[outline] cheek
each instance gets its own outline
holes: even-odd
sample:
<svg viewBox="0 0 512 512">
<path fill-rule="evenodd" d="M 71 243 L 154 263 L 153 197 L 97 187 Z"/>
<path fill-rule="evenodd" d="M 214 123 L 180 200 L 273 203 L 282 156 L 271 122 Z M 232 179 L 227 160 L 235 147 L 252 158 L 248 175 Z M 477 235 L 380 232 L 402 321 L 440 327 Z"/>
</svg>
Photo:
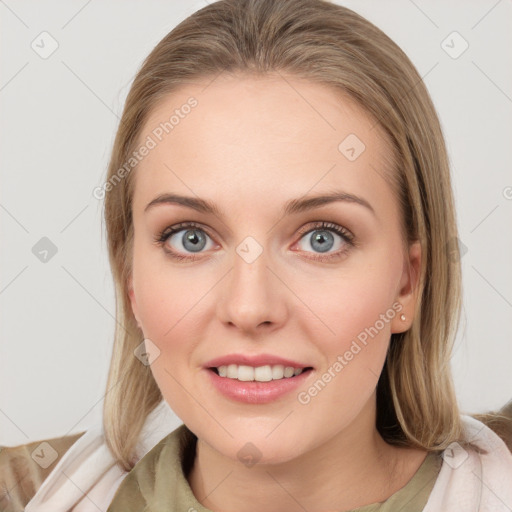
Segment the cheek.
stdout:
<svg viewBox="0 0 512 512">
<path fill-rule="evenodd" d="M 360 394 L 370 393 L 376 384 L 384 363 L 391 333 L 391 322 L 396 313 L 389 305 L 386 296 L 379 296 L 355 290 L 348 294 L 349 300 L 345 308 L 343 301 L 326 312 L 326 320 L 335 334 L 323 339 L 330 339 L 330 343 L 318 342 L 321 348 L 327 356 L 327 368 L 330 373 L 338 375 L 337 382 L 333 387 L 332 392 L 336 386 L 341 393 L 331 397 L 335 401 L 340 400 L 346 404 L 351 402 L 360 403 Z"/>
<path fill-rule="evenodd" d="M 212 311 L 211 306 L 212 302 L 211 293 L 218 279 L 210 270 L 195 271 L 173 267 L 163 258 L 153 258 L 152 263 L 149 257 L 133 269 L 138 312 L 143 328 L 144 337 L 150 339 L 159 350 L 159 356 L 151 363 L 151 369 L 156 381 L 166 397 L 173 397 L 179 400 L 184 391 L 177 382 L 184 383 L 195 376 L 189 372 L 199 370 L 199 362 L 196 355 L 197 347 L 204 341 L 207 324 L 211 320 Z M 180 403 L 171 403 L 172 408 L 180 409 Z"/>
<path fill-rule="evenodd" d="M 194 351 L 200 343 L 205 331 L 202 323 L 206 315 L 201 298 L 207 291 L 194 279 L 192 283 L 186 272 L 172 271 L 168 268 L 163 270 L 154 265 L 148 265 L 145 269 L 139 267 L 137 294 L 137 304 L 145 338 L 149 338 L 159 350 L 158 355 L 151 364 L 151 372 L 165 399 L 178 417 L 190 417 L 190 397 L 184 390 L 191 390 L 190 382 L 194 382 L 195 375 L 192 375 Z"/>
<path fill-rule="evenodd" d="M 384 364 L 391 334 L 391 323 L 397 312 L 392 308 L 393 294 L 387 277 L 376 282 L 376 276 L 362 273 L 357 279 L 353 275 L 348 279 L 332 282 L 321 294 L 317 288 L 313 295 L 315 311 L 322 322 L 315 318 L 304 323 L 303 329 L 308 331 L 307 337 L 313 340 L 325 357 L 316 379 L 309 387 L 299 390 L 297 400 L 308 414 L 304 421 L 309 423 L 309 418 L 336 418 L 333 423 L 333 429 L 347 424 L 356 416 L 374 392 Z M 317 428 L 312 419 L 311 428 Z"/>
<path fill-rule="evenodd" d="M 304 282 L 304 290 L 297 293 L 308 297 L 308 302 L 313 316 L 308 315 L 310 326 L 314 326 L 317 337 L 321 334 L 324 340 L 323 345 L 328 344 L 330 353 L 342 349 L 354 339 L 358 338 L 364 342 L 366 332 L 371 329 L 373 337 L 388 339 L 391 331 L 390 323 L 396 314 L 393 304 L 395 300 L 397 274 L 396 265 L 385 268 L 362 264 L 360 270 L 350 269 L 344 272 L 317 282 L 313 288 L 310 282 Z"/>
<path fill-rule="evenodd" d="M 201 299 L 212 286 L 211 279 L 206 275 L 197 275 L 197 273 L 174 267 L 165 258 L 153 252 L 141 255 L 134 262 L 134 286 L 136 294 L 137 310 L 143 326 L 145 335 L 150 338 L 154 338 L 157 342 L 162 343 L 169 339 L 176 338 L 176 332 L 182 329 L 182 324 L 188 323 L 190 318 L 196 316 L 201 309 Z"/>
</svg>

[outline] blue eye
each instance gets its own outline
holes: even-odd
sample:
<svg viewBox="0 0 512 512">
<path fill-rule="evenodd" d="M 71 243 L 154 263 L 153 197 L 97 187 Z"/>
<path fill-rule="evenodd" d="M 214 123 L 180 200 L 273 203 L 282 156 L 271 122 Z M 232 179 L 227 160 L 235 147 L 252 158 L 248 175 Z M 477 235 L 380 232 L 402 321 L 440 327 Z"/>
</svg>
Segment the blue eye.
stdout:
<svg viewBox="0 0 512 512">
<path fill-rule="evenodd" d="M 321 221 L 312 226 L 307 226 L 300 232 L 304 235 L 301 239 L 306 239 L 314 250 L 315 249 L 321 254 L 312 258 L 323 261 L 339 257 L 347 253 L 355 245 L 355 237 L 346 229 L 336 224 Z M 342 239 L 341 248 L 325 256 L 321 255 L 331 250 L 335 244 L 335 238 L 332 233 L 337 235 Z M 305 237 L 309 234 L 309 238 Z"/>
<path fill-rule="evenodd" d="M 166 229 L 159 234 L 155 240 L 156 243 L 163 245 L 167 243 L 173 236 L 179 233 L 184 232 L 183 234 L 175 237 L 182 245 L 186 251 L 190 251 L 193 253 L 198 253 L 205 248 L 207 237 L 210 238 L 208 234 L 198 224 L 190 223 L 183 223 Z M 196 259 L 193 257 L 185 256 L 175 251 L 165 250 L 173 257 L 180 259 Z"/>
<path fill-rule="evenodd" d="M 321 261 L 330 260 L 334 258 L 340 257 L 348 252 L 350 248 L 356 245 L 355 238 L 350 231 L 336 224 L 321 221 L 306 226 L 300 230 L 301 239 L 307 239 L 314 251 L 318 251 L 318 255 L 311 258 Z M 210 237 L 206 231 L 198 224 L 191 222 L 185 222 L 165 229 L 156 236 L 154 240 L 158 245 L 164 246 L 169 245 L 168 243 L 176 234 L 175 238 L 182 246 L 187 255 L 177 251 L 166 248 L 163 249 L 173 258 L 180 260 L 194 260 L 198 259 L 193 253 L 200 254 L 205 248 Z M 332 249 L 335 244 L 335 239 L 333 233 L 342 239 L 341 248 L 332 253 L 322 255 Z M 181 236 L 177 234 L 184 232 Z M 305 237 L 310 234 L 309 238 Z"/>
</svg>

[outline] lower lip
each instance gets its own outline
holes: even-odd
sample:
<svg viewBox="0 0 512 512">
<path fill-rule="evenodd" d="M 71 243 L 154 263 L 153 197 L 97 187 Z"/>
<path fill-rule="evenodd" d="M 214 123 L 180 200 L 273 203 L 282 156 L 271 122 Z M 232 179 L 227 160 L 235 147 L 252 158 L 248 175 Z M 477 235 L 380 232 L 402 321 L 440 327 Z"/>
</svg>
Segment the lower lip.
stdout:
<svg viewBox="0 0 512 512">
<path fill-rule="evenodd" d="M 206 369 L 214 386 L 220 392 L 227 397 L 241 402 L 253 404 L 261 404 L 270 402 L 294 390 L 302 384 L 308 378 L 312 371 L 311 369 L 303 372 L 297 376 L 264 382 L 252 381 L 242 381 L 225 377 L 221 377 L 212 370 Z"/>
</svg>

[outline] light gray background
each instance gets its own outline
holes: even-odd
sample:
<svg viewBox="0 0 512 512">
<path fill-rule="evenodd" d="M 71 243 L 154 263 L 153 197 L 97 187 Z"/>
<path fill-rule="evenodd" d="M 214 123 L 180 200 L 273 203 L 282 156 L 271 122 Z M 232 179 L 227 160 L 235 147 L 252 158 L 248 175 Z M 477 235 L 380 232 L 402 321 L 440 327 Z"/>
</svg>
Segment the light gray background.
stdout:
<svg viewBox="0 0 512 512">
<path fill-rule="evenodd" d="M 114 328 L 114 299 L 101 218 L 102 203 L 92 196 L 93 189 L 104 182 L 105 171 L 123 103 L 136 70 L 157 42 L 185 17 L 206 4 L 204 0 L 194 2 L 162 1 L 0 1 L 1 30 L 0 123 L 2 146 L 0 202 L 0 311 L 0 444 L 11 445 L 82 431 L 100 420 Z M 448 1 L 340 1 L 380 27 L 404 49 L 421 73 L 439 111 L 451 158 L 461 243 L 468 249 L 462 259 L 464 286 L 464 309 L 453 361 L 454 376 L 461 407 L 466 412 L 477 412 L 500 407 L 512 398 L 512 66 L 512 4 L 510 0 Z M 60 46 L 45 60 L 30 47 L 43 30 L 49 32 Z M 455 60 L 440 45 L 455 30 L 469 43 L 469 48 Z M 31 251 L 40 238 L 47 237 L 57 246 L 57 253 L 44 264 Z M 446 43 L 456 53 L 463 41 L 451 38 Z"/>
</svg>

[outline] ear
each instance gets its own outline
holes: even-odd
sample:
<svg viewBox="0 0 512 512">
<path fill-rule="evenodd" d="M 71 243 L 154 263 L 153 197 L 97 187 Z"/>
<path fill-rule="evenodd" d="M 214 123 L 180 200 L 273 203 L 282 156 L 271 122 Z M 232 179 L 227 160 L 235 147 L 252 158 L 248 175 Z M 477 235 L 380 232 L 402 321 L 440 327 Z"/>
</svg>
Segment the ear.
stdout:
<svg viewBox="0 0 512 512">
<path fill-rule="evenodd" d="M 128 279 L 127 284 L 128 294 L 130 301 L 133 314 L 137 322 L 139 328 L 142 330 L 141 324 L 138 315 L 138 310 L 134 291 L 133 286 L 133 279 L 131 275 Z"/>
<path fill-rule="evenodd" d="M 407 331 L 413 323 L 416 304 L 419 297 L 419 281 L 421 265 L 421 245 L 419 241 L 415 241 L 409 247 L 409 253 L 405 255 L 403 267 L 403 271 L 400 283 L 399 295 L 396 297 L 395 302 L 400 303 L 402 307 L 397 313 L 393 319 L 391 326 L 391 333 L 398 333 Z M 405 317 L 405 321 L 400 318 L 403 314 Z"/>
</svg>

